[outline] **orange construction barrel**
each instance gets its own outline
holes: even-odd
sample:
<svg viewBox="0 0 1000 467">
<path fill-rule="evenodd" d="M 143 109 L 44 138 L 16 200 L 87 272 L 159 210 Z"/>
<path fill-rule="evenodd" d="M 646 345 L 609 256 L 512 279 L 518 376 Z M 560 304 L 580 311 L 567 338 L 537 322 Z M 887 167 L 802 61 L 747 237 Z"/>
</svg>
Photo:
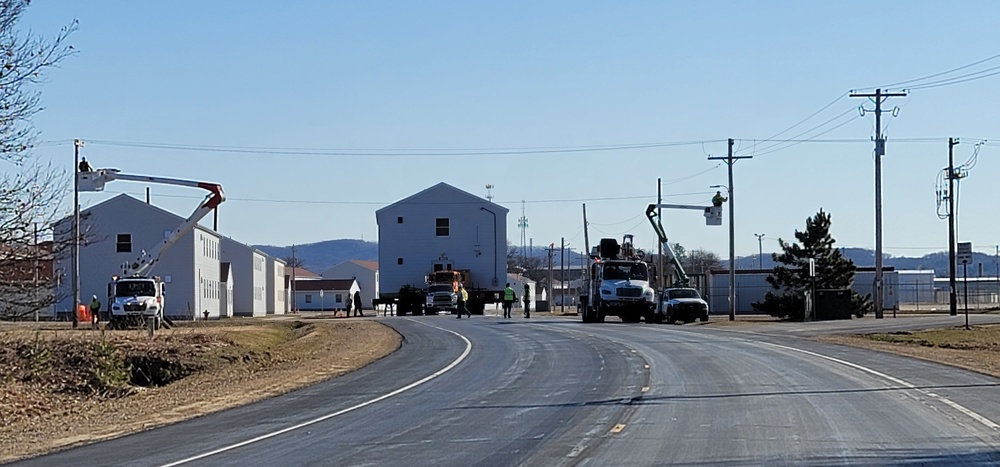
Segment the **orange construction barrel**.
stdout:
<svg viewBox="0 0 1000 467">
<path fill-rule="evenodd" d="M 92 320 L 91 313 L 88 306 L 83 304 L 78 305 L 77 313 L 78 321 L 81 322 L 89 322 Z"/>
</svg>

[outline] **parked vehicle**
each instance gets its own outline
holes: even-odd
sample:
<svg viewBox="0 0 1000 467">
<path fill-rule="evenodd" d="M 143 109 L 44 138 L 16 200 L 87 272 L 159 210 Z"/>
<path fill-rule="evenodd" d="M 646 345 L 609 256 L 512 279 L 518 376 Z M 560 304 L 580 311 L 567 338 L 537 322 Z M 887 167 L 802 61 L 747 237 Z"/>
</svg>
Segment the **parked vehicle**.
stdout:
<svg viewBox="0 0 1000 467">
<path fill-rule="evenodd" d="M 621 245 L 614 239 L 602 239 L 596 253 L 591 255 L 590 278 L 587 294 L 581 300 L 583 307 L 581 314 L 584 323 L 603 322 L 608 315 L 618 316 L 624 322 L 638 322 L 656 309 L 655 294 L 654 289 L 650 286 L 651 280 L 650 266 L 642 259 L 646 254 L 634 248 L 632 235 L 624 235 Z"/>
<path fill-rule="evenodd" d="M 688 323 L 697 319 L 703 322 L 708 321 L 709 316 L 708 305 L 701 297 L 698 291 L 692 288 L 668 288 L 661 293 L 661 303 L 659 309 L 654 313 L 653 321 L 658 323 L 665 320 L 668 324 L 672 324 L 679 320 Z"/>
</svg>

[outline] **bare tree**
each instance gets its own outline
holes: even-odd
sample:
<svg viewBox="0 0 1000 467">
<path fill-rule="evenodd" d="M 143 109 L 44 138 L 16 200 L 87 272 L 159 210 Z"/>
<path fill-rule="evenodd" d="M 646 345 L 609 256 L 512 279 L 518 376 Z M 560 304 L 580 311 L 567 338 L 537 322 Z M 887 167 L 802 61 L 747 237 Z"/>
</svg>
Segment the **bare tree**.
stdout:
<svg viewBox="0 0 1000 467">
<path fill-rule="evenodd" d="M 60 278 L 53 274 L 53 252 L 65 246 L 40 239 L 54 237 L 52 230 L 57 220 L 65 214 L 60 202 L 69 191 L 65 173 L 53 167 L 28 164 L 37 133 L 31 122 L 33 116 L 42 110 L 38 87 L 44 80 L 44 72 L 75 52 L 65 41 L 77 28 L 76 20 L 64 28 L 53 38 L 47 39 L 19 30 L 17 26 L 30 0 L 0 0 L 0 160 L 12 164 L 15 169 L 0 177 L 0 317 L 13 318 L 31 314 L 55 303 L 53 281 Z M 69 245 L 74 240 L 67 235 Z"/>
</svg>

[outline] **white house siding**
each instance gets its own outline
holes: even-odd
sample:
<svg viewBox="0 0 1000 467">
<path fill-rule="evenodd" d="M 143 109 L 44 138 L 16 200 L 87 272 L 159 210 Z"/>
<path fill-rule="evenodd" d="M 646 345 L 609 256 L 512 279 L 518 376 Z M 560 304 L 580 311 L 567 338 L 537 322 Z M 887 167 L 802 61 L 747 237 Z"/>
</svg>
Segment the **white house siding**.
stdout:
<svg viewBox="0 0 1000 467">
<path fill-rule="evenodd" d="M 440 183 L 421 192 L 378 210 L 376 216 L 379 229 L 379 290 L 382 297 L 397 293 L 402 285 L 410 284 L 423 287 L 425 277 L 437 262 L 450 262 L 453 269 L 467 269 L 471 271 L 473 287 L 502 291 L 506 276 L 506 218 L 508 209 L 444 183 Z M 448 236 L 438 236 L 436 222 L 439 217 L 449 219 Z"/>
<path fill-rule="evenodd" d="M 219 237 L 209 232 L 196 228 L 195 233 L 196 240 L 195 245 L 195 261 L 196 275 L 195 284 L 197 288 L 196 301 L 197 306 L 194 307 L 194 319 L 200 319 L 204 317 L 204 312 L 208 312 L 209 318 L 218 318 L 224 316 L 223 307 L 223 284 L 220 277 L 220 264 L 221 254 Z"/>
<path fill-rule="evenodd" d="M 295 303 L 298 311 L 323 311 L 346 310 L 348 296 L 352 297 L 355 292 L 361 289 L 355 280 L 334 279 L 330 280 L 307 280 L 296 281 Z"/>
<path fill-rule="evenodd" d="M 233 280 L 231 266 L 228 262 L 221 263 L 220 279 L 222 283 L 221 286 L 221 292 L 222 292 L 220 308 L 220 317 L 234 317 L 234 311 L 233 313 L 234 306 L 233 301 L 234 297 L 233 292 Z"/>
<path fill-rule="evenodd" d="M 356 279 L 359 288 L 362 300 L 363 308 L 368 309 L 372 307 L 372 299 L 379 296 L 377 263 L 369 261 L 361 261 L 349 260 L 331 267 L 321 274 L 322 279 Z"/>
<path fill-rule="evenodd" d="M 264 316 L 266 312 L 266 257 L 263 253 L 229 238 L 223 237 L 221 241 L 222 261 L 230 262 L 233 279 L 233 308 L 234 316 Z"/>
<path fill-rule="evenodd" d="M 267 314 L 284 314 L 286 309 L 285 303 L 286 299 L 286 291 L 284 287 L 285 263 L 281 260 L 268 257 L 266 261 L 266 311 Z"/>
<path fill-rule="evenodd" d="M 151 250 L 185 219 L 181 217 L 123 194 L 84 210 L 81 214 L 81 231 L 86 241 L 80 250 L 80 270 L 81 300 L 87 303 L 92 295 L 96 295 L 106 304 L 108 285 L 113 275 L 121 275 L 121 264 L 138 258 L 143 250 Z M 172 317 L 193 317 L 198 304 L 196 268 L 195 258 L 200 254 L 195 247 L 195 232 L 205 232 L 204 228 L 196 227 L 193 231 L 186 234 L 161 256 L 160 262 L 152 269 L 152 274 L 162 277 L 166 283 L 165 314 Z M 72 293 L 71 250 L 67 248 L 56 252 L 56 260 L 53 266 L 55 276 L 60 278 L 57 293 L 62 299 L 56 305 L 56 311 L 65 312 L 72 309 Z M 55 235 L 60 241 L 72 236 L 72 217 L 68 217 L 55 224 Z M 131 252 L 117 252 L 117 234 L 130 234 Z"/>
</svg>

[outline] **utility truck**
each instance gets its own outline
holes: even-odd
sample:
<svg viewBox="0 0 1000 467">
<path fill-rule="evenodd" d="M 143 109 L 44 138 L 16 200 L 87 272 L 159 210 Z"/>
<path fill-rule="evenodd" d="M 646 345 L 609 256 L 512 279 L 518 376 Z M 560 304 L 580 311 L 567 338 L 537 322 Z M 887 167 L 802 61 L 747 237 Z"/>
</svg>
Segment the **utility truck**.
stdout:
<svg viewBox="0 0 1000 467">
<path fill-rule="evenodd" d="M 651 285 L 651 269 L 643 251 L 635 249 L 633 242 L 634 235 L 626 234 L 621 244 L 615 239 L 602 238 L 599 245 L 591 254 L 589 287 L 586 294 L 581 297 L 582 319 L 584 323 L 604 322 L 606 316 L 611 315 L 617 316 L 624 322 L 639 322 L 643 317 L 647 317 L 656 309 L 655 292 Z"/>
<path fill-rule="evenodd" d="M 159 243 L 149 250 L 144 250 L 132 261 L 123 263 L 121 274 L 112 276 L 112 280 L 108 285 L 109 327 L 116 329 L 143 324 L 149 318 L 153 319 L 155 328 L 169 323 L 164 316 L 165 298 L 164 284 L 160 277 L 152 275 L 152 271 L 159 261 L 162 254 L 187 233 L 203 218 L 225 200 L 221 184 L 142 175 L 123 174 L 117 169 L 108 169 L 77 172 L 79 191 L 96 192 L 103 191 L 106 183 L 119 180 L 193 187 L 207 190 L 209 193 L 192 214 Z"/>
<path fill-rule="evenodd" d="M 701 297 L 698 291 L 690 286 L 690 279 L 669 242 L 666 235 L 660 219 L 659 210 L 663 208 L 674 209 L 686 209 L 703 211 L 706 221 L 706 225 L 721 225 L 722 213 L 722 206 L 708 206 L 665 204 L 650 204 L 646 211 L 646 215 L 656 234 L 663 250 L 667 255 L 673 268 L 673 282 L 662 291 L 656 307 L 646 319 L 647 323 L 659 323 L 665 320 L 672 324 L 679 319 L 685 322 L 690 322 L 695 320 L 708 321 L 708 304 Z"/>
</svg>

